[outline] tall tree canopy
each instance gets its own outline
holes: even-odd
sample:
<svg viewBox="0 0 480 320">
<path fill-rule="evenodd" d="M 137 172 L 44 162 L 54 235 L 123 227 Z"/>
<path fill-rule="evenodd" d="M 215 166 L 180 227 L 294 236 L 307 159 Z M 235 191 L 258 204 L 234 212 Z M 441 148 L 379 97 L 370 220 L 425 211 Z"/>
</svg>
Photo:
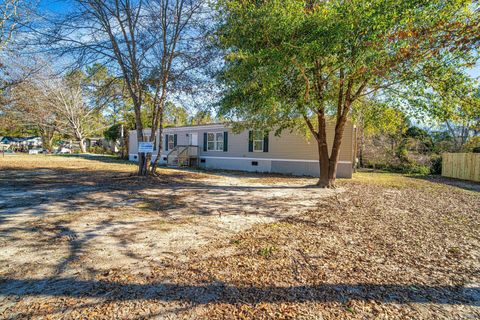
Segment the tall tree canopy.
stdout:
<svg viewBox="0 0 480 320">
<path fill-rule="evenodd" d="M 50 16 L 43 13 L 41 22 L 33 26 L 38 36 L 39 44 L 46 46 L 55 53 L 72 58 L 81 67 L 95 63 L 105 65 L 121 79 L 132 105 L 138 141 L 143 141 L 143 128 L 150 125 L 152 132 L 149 139 L 155 141 L 157 129 L 161 132 L 162 128 L 164 107 L 169 95 L 178 90 L 190 91 L 198 85 L 198 79 L 202 77 L 207 80 L 202 68 L 209 62 L 210 51 L 205 40 L 208 28 L 205 23 L 208 17 L 207 6 L 205 0 L 75 0 L 70 2 L 73 8 L 63 15 Z M 147 175 L 151 157 L 139 152 L 139 175 Z M 149 124 L 144 122 L 144 113 L 151 115 Z M 156 170 L 156 161 L 153 161 L 152 171 Z M 32 42 L 29 36 L 26 42 Z"/>
<path fill-rule="evenodd" d="M 398 99 L 392 99 L 390 102 L 394 104 L 403 104 L 407 106 L 406 110 L 414 111 L 412 116 L 421 119 L 427 119 L 435 124 L 445 128 L 453 139 L 453 151 L 457 152 L 461 151 L 465 151 L 465 145 L 480 134 L 480 84 L 478 80 L 472 78 L 455 63 L 446 63 L 442 64 L 435 62 L 425 68 L 422 76 L 413 79 L 401 87 L 391 89 L 397 93 Z"/>
<path fill-rule="evenodd" d="M 413 0 L 398 1 L 392 0 L 309 1 L 299 0 L 269 0 L 265 1 L 221 0 L 218 34 L 218 43 L 225 51 L 225 67 L 220 77 L 224 84 L 225 90 L 220 113 L 231 119 L 243 121 L 242 126 L 274 128 L 279 132 L 286 128 L 307 128 L 318 142 L 320 177 L 318 185 L 324 187 L 334 186 L 339 152 L 345 125 L 353 104 L 363 96 L 379 91 L 422 74 L 422 68 L 433 60 L 442 62 L 447 56 L 458 61 L 469 61 L 473 50 L 479 41 L 478 28 L 479 18 L 478 5 L 471 1 Z M 328 120 L 335 122 L 335 136 L 332 146 L 327 146 L 326 129 Z"/>
<path fill-rule="evenodd" d="M 7 45 L 11 38 L 14 30 L 16 29 L 19 18 L 19 8 L 20 0 L 3 0 L 0 4 L 0 51 Z"/>
</svg>

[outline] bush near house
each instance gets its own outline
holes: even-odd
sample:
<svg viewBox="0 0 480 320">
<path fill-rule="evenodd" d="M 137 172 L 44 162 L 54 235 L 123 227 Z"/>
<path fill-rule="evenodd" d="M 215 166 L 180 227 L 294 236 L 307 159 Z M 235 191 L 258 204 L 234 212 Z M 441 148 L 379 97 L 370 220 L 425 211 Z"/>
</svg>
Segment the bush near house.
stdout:
<svg viewBox="0 0 480 320">
<path fill-rule="evenodd" d="M 105 148 L 101 146 L 92 146 L 88 148 L 88 152 L 90 153 L 97 154 L 114 155 L 116 154 L 111 150 L 107 148 Z"/>
<path fill-rule="evenodd" d="M 396 173 L 413 174 L 423 175 L 436 174 L 440 173 L 435 172 L 432 168 L 428 166 L 415 163 L 402 164 L 396 165 L 397 164 L 381 163 L 367 163 L 365 167 L 368 168 L 387 171 Z M 441 169 L 441 164 L 440 167 Z"/>
<path fill-rule="evenodd" d="M 400 130 L 392 134 L 378 133 L 365 137 L 363 153 L 363 167 L 389 171 L 398 173 L 428 175 L 429 174 L 441 174 L 442 162 L 442 158 L 441 154 L 445 152 L 454 152 L 452 138 L 444 132 L 430 132 L 417 127 L 411 126 L 404 130 Z M 471 152 L 480 149 L 467 144 L 464 151 Z"/>
</svg>

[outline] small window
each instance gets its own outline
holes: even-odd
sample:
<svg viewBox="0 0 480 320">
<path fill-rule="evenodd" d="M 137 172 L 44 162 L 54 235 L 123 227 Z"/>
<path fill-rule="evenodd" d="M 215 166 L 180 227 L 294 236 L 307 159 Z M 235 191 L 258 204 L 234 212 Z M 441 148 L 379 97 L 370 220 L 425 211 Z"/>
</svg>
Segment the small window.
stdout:
<svg viewBox="0 0 480 320">
<path fill-rule="evenodd" d="M 135 161 L 137 159 L 137 155 L 134 155 L 133 159 L 134 157 Z"/>
<path fill-rule="evenodd" d="M 223 132 L 217 132 L 215 133 L 207 133 L 207 151 L 223 151 L 224 145 L 224 136 Z"/>
<path fill-rule="evenodd" d="M 258 161 L 253 161 L 251 162 L 252 166 L 258 166 Z"/>
<path fill-rule="evenodd" d="M 168 150 L 172 150 L 175 147 L 174 142 L 174 136 L 175 135 L 172 134 L 168 135 Z"/>
<path fill-rule="evenodd" d="M 167 157 L 163 157 L 163 160 L 166 161 L 167 161 Z"/>
<path fill-rule="evenodd" d="M 201 163 L 205 163 L 206 161 L 206 159 L 205 158 L 201 158 L 200 161 Z"/>
<path fill-rule="evenodd" d="M 264 132 L 260 131 L 256 130 L 258 131 L 253 131 L 253 151 L 256 152 L 263 152 L 264 140 Z"/>
</svg>

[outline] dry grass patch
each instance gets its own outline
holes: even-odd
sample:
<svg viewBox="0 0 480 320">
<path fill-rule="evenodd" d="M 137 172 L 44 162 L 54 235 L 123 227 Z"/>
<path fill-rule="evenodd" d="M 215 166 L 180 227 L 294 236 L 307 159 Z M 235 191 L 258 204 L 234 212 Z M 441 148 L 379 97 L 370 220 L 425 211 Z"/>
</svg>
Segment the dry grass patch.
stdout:
<svg viewBox="0 0 480 320">
<path fill-rule="evenodd" d="M 93 313 L 101 318 L 117 317 L 120 310 L 139 310 L 139 317 L 162 316 L 170 315 L 178 318 L 238 319 L 318 319 L 413 318 L 417 319 L 448 318 L 479 318 L 479 219 L 480 197 L 477 193 L 422 180 L 393 175 L 374 181 L 375 174 L 365 174 L 373 178 L 364 183 L 360 179 L 342 182 L 347 191 L 319 202 L 318 208 L 300 216 L 287 218 L 281 221 L 255 226 L 224 241 L 213 242 L 188 252 L 181 261 L 166 259 L 140 272 L 118 269 L 95 276 L 101 290 L 113 292 L 105 301 L 92 307 L 74 308 L 71 314 L 87 316 Z"/>
<path fill-rule="evenodd" d="M 228 246 L 218 246 L 208 250 L 234 251 L 230 256 L 209 259 L 195 258 L 191 264 L 186 279 L 197 279 L 198 283 L 221 283 L 235 288 L 222 289 L 220 303 L 214 302 L 200 308 L 207 318 L 369 318 L 373 317 L 416 318 L 475 318 L 480 316 L 479 303 L 480 285 L 479 268 L 479 236 L 480 194 L 398 175 L 382 176 L 377 184 L 374 180 L 375 174 L 370 174 L 369 181 L 364 184 L 360 178 L 342 183 L 348 190 L 336 199 L 326 199 L 319 203 L 319 208 L 297 218 L 289 218 L 279 223 L 257 226 L 235 237 Z"/>
<path fill-rule="evenodd" d="M 474 185 L 435 178 L 413 178 L 395 174 L 359 173 L 351 180 L 341 180 L 338 191 L 307 188 L 315 179 L 232 173 L 202 173 L 164 169 L 160 180 L 134 179 L 128 184 L 117 183 L 114 177 L 131 174 L 135 168 L 131 165 L 65 157 L 51 157 L 60 168 L 49 168 L 40 158 L 35 166 L 21 161 L 2 175 L 18 174 L 37 188 L 41 179 L 36 170 L 54 179 L 59 169 L 76 175 L 84 167 L 96 167 L 91 173 L 76 176 L 87 186 L 94 181 L 94 188 L 77 190 L 71 176 L 63 182 L 75 192 L 44 195 L 44 202 L 37 205 L 44 211 L 36 212 L 34 206 L 5 209 L 0 230 L 4 259 L 0 261 L 0 317 L 17 319 L 32 318 L 71 319 L 85 318 L 106 319 L 156 318 L 217 319 L 324 319 L 409 318 L 422 319 L 445 318 L 479 318 L 480 292 L 480 218 L 480 194 Z M 39 189 L 46 193 L 52 186 L 41 183 Z M 9 189 L 11 182 L 4 180 L 0 185 Z M 38 197 L 33 193 L 22 205 Z"/>
</svg>

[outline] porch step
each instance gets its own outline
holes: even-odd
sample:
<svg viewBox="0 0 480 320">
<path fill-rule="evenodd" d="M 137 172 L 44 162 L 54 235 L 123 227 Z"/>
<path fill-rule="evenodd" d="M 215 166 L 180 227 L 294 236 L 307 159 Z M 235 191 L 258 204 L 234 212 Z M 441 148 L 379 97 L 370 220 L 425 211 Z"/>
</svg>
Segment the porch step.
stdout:
<svg viewBox="0 0 480 320">
<path fill-rule="evenodd" d="M 191 159 L 196 159 L 198 154 L 198 146 L 184 145 L 179 145 L 174 147 L 169 153 L 166 158 L 166 166 L 179 167 L 188 167 L 191 163 Z"/>
</svg>

